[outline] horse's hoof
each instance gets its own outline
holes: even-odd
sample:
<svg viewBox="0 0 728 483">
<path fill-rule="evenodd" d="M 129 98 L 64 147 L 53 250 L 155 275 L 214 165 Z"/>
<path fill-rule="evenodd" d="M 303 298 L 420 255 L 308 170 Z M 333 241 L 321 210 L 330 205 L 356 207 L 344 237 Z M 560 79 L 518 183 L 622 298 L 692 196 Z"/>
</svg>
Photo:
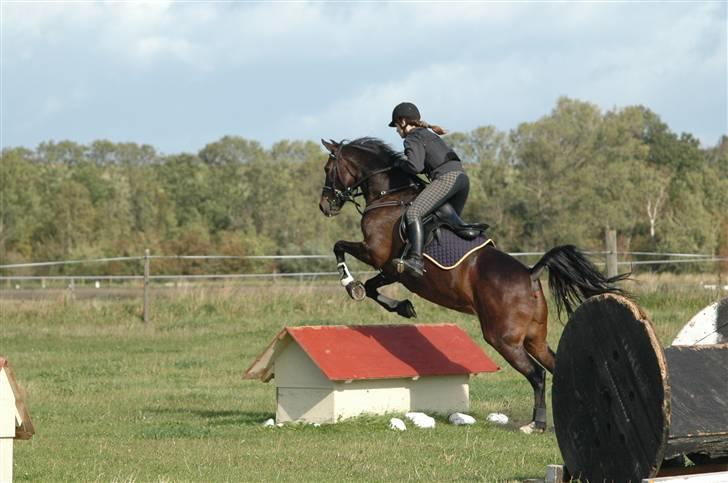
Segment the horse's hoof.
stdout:
<svg viewBox="0 0 728 483">
<path fill-rule="evenodd" d="M 350 282 L 346 287 L 347 292 L 353 300 L 358 301 L 363 300 L 366 296 L 366 290 L 363 284 L 359 281 Z"/>
<path fill-rule="evenodd" d="M 412 303 L 408 300 L 404 300 L 398 304 L 396 311 L 398 315 L 402 316 L 406 318 L 415 318 L 417 315 L 414 307 Z"/>
<path fill-rule="evenodd" d="M 546 429 L 537 425 L 533 420 L 532 422 L 519 428 L 521 432 L 522 432 L 526 434 L 534 434 L 543 433 Z"/>
</svg>

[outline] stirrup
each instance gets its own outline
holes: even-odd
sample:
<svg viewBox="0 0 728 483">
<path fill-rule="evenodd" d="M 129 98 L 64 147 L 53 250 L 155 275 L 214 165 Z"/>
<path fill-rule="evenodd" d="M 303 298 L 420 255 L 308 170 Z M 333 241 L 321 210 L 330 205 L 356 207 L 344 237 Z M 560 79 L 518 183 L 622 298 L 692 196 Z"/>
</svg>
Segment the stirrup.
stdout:
<svg viewBox="0 0 728 483">
<path fill-rule="evenodd" d="M 417 258 L 412 257 L 408 258 L 398 258 L 393 261 L 398 273 L 403 273 L 406 271 L 412 275 L 418 278 L 424 276 L 424 262 L 422 258 Z"/>
</svg>

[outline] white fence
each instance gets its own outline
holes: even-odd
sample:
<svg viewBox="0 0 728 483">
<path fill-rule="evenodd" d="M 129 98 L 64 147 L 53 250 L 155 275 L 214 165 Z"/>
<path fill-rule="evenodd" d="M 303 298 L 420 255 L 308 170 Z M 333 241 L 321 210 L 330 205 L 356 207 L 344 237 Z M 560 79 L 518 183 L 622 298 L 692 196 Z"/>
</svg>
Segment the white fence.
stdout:
<svg viewBox="0 0 728 483">
<path fill-rule="evenodd" d="M 4 282 L 8 288 L 15 282 L 15 288 L 21 288 L 16 282 L 29 281 L 40 281 L 43 289 L 48 281 L 65 281 L 73 298 L 76 282 L 94 281 L 98 289 L 100 281 L 143 281 L 144 297 L 143 319 L 148 322 L 149 289 L 152 282 L 157 281 L 222 280 L 236 280 L 297 278 L 301 281 L 340 276 L 337 271 L 299 272 L 202 274 L 151 274 L 151 260 L 331 260 L 333 267 L 335 258 L 333 255 L 268 255 L 244 256 L 212 255 L 151 255 L 148 249 L 145 255 L 132 257 L 116 257 L 81 260 L 71 260 L 19 263 L 0 265 L 1 271 L 54 266 L 119 262 L 143 262 L 143 275 L 92 275 L 0 275 L 0 282 Z M 618 266 L 628 267 L 628 271 L 637 266 L 693 263 L 698 264 L 711 264 L 727 261 L 728 257 L 719 257 L 712 255 L 684 253 L 632 252 L 601 251 L 603 252 L 583 252 L 592 257 L 597 265 L 607 265 L 607 271 L 616 274 Z M 514 252 L 509 255 L 519 258 L 541 256 L 545 252 Z M 647 260 L 618 261 L 619 255 L 623 257 L 653 257 Z M 728 290 L 728 285 L 719 284 L 712 288 Z M 377 273 L 372 271 L 359 271 L 360 276 Z M 604 261 L 598 261 L 597 257 L 602 257 Z"/>
<path fill-rule="evenodd" d="M 335 260 L 334 255 L 267 255 L 245 256 L 211 255 L 152 255 L 148 254 L 143 256 L 100 258 L 96 259 L 32 262 L 0 265 L 0 270 L 82 264 L 105 263 L 120 261 L 131 262 L 135 261 L 144 262 L 145 268 L 153 260 L 302 260 L 321 259 Z M 285 272 L 263 273 L 189 275 L 70 275 L 44 276 L 0 275 L 0 281 L 6 280 L 142 280 L 146 278 L 153 280 L 262 278 L 277 277 L 325 277 L 339 275 L 335 270 L 328 272 L 299 272 L 291 273 Z M 617 252 L 624 257 L 645 256 L 656 257 L 656 259 L 642 260 L 617 261 L 618 266 L 657 265 L 695 263 L 713 263 L 728 261 L 728 257 L 718 257 L 714 255 L 683 253 L 645 252 Z M 546 252 L 512 252 L 508 254 L 515 257 L 541 256 Z M 585 251 L 584 253 L 593 257 L 606 256 L 611 252 L 603 251 Z M 606 261 L 593 260 L 596 265 L 605 265 Z"/>
</svg>

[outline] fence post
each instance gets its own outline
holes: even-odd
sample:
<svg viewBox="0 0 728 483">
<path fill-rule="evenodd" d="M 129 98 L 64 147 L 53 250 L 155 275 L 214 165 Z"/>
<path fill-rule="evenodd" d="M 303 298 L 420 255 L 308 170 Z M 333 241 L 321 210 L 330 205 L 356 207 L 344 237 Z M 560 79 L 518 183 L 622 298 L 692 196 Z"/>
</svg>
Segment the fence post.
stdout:
<svg viewBox="0 0 728 483">
<path fill-rule="evenodd" d="M 71 301 L 75 300 L 75 278 L 71 278 L 70 281 L 68 288 L 69 290 L 69 297 Z"/>
<path fill-rule="evenodd" d="M 618 272 L 617 240 L 616 230 L 612 229 L 607 229 L 606 234 L 606 263 L 607 277 L 611 278 L 617 276 Z"/>
<path fill-rule="evenodd" d="M 149 287 L 150 265 L 150 250 L 146 248 L 144 258 L 144 289 L 143 312 L 143 321 L 146 323 L 149 319 L 148 313 L 149 305 Z"/>
</svg>

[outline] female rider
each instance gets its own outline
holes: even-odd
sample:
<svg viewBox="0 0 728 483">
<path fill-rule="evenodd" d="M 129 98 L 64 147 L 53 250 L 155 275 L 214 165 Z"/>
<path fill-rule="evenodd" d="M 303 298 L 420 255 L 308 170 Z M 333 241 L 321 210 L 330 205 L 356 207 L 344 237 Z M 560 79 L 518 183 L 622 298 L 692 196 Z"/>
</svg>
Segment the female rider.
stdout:
<svg viewBox="0 0 728 483">
<path fill-rule="evenodd" d="M 445 135 L 445 129 L 422 121 L 418 108 L 413 103 L 403 102 L 394 108 L 389 126 L 396 128 L 398 133 L 404 140 L 404 153 L 406 158 L 397 166 L 405 171 L 414 174 L 425 173 L 431 181 L 418 195 L 405 212 L 407 234 L 411 247 L 405 258 L 394 260 L 395 265 L 402 267 L 416 277 L 422 277 L 424 270 L 422 252 L 424 239 L 422 218 L 433 212 L 448 201 L 458 215 L 461 213 L 469 193 L 469 179 L 464 171 L 460 158 L 438 135 Z"/>
</svg>

